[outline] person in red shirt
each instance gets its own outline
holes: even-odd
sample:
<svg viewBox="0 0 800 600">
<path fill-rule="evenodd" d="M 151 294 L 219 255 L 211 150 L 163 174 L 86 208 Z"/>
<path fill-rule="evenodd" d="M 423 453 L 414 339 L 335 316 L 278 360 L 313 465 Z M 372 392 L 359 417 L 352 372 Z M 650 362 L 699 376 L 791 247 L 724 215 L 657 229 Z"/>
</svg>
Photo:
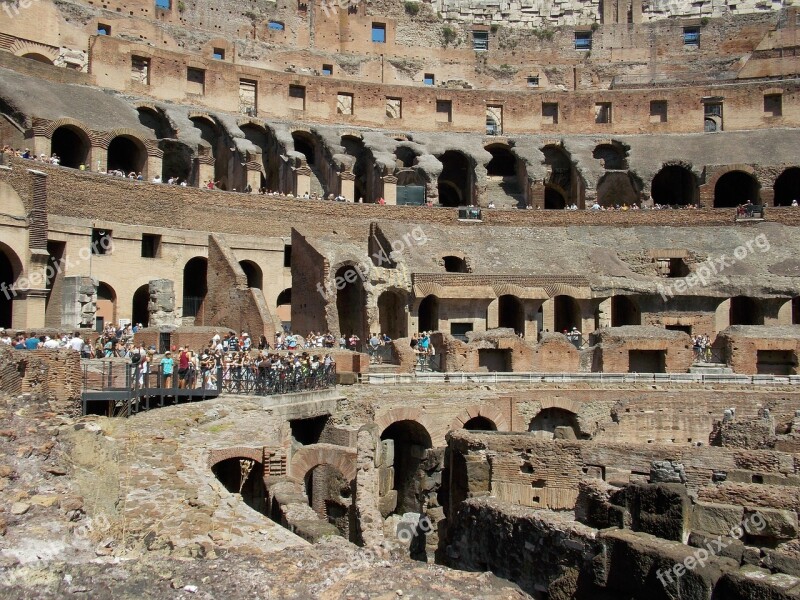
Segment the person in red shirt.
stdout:
<svg viewBox="0 0 800 600">
<path fill-rule="evenodd" d="M 190 358 L 188 353 L 185 348 L 181 347 L 178 362 L 179 389 L 184 389 L 187 385 L 187 380 L 189 372 L 189 368 Z"/>
</svg>

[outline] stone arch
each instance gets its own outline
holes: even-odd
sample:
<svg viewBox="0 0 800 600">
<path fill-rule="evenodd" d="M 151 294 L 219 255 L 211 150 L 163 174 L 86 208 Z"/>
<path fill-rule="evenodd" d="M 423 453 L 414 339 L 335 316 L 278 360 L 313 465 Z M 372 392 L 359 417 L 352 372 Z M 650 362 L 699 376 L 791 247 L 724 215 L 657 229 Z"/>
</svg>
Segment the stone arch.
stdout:
<svg viewBox="0 0 800 600">
<path fill-rule="evenodd" d="M 757 298 L 742 296 L 737 296 L 730 299 L 729 316 L 729 325 L 763 325 L 764 321 L 763 306 Z"/>
<path fill-rule="evenodd" d="M 203 313 L 203 306 L 208 289 L 207 284 L 208 260 L 205 256 L 196 256 L 186 262 L 183 269 L 182 286 L 182 317 L 188 317 L 201 318 Z M 201 324 L 196 321 L 195 324 Z"/>
<path fill-rule="evenodd" d="M 170 138 L 174 136 L 174 130 L 165 114 L 153 104 L 142 103 L 136 106 L 138 117 L 140 124 L 153 132 L 153 137 L 157 139 Z"/>
<path fill-rule="evenodd" d="M 78 168 L 82 165 L 88 165 L 91 142 L 89 134 L 80 126 L 72 124 L 63 124 L 53 130 L 50 137 L 51 141 L 51 153 L 55 154 L 59 157 L 61 166 L 73 168 Z"/>
<path fill-rule="evenodd" d="M 459 413 L 451 423 L 449 429 L 452 430 L 462 429 L 467 422 L 478 417 L 482 417 L 492 422 L 495 426 L 497 431 L 511 431 L 510 426 L 504 415 L 494 406 L 483 404 L 480 405 L 476 404 L 468 407 Z"/>
<path fill-rule="evenodd" d="M 252 460 L 263 465 L 264 449 L 261 447 L 233 447 L 235 448 L 214 449 L 210 451 L 207 462 L 209 469 L 221 462 L 233 458 L 244 458 Z"/>
<path fill-rule="evenodd" d="M 0 280 L 9 285 L 15 282 L 23 272 L 23 264 L 16 252 L 11 247 L 0 241 Z M 14 294 L 0 293 L 0 327 L 10 328 L 15 325 L 13 317 Z"/>
<path fill-rule="evenodd" d="M 396 164 L 398 169 L 403 168 L 410 168 L 414 166 L 419 155 L 419 153 L 409 146 L 401 145 L 395 149 L 394 154 L 396 158 Z"/>
<path fill-rule="evenodd" d="M 788 167 L 777 177 L 773 185 L 774 197 L 774 206 L 790 206 L 795 198 L 800 203 L 800 167 Z"/>
<path fill-rule="evenodd" d="M 542 162 L 548 171 L 543 181 L 545 188 L 545 201 L 547 197 L 547 190 L 551 188 L 550 197 L 552 208 L 562 208 L 572 201 L 577 199 L 577 180 L 570 155 L 562 145 L 555 143 L 547 143 L 541 149 L 544 158 Z M 563 197 L 563 206 L 560 206 L 555 191 Z"/>
<path fill-rule="evenodd" d="M 580 305 L 574 297 L 563 294 L 553 297 L 554 329 L 555 332 L 571 331 L 573 327 L 581 331 L 582 323 Z"/>
<path fill-rule="evenodd" d="M 131 314 L 133 323 L 140 323 L 146 328 L 149 324 L 149 284 L 144 284 L 137 288 L 133 295 L 131 300 L 132 304 Z"/>
<path fill-rule="evenodd" d="M 577 416 L 583 405 L 581 401 L 560 397 L 549 397 L 540 402 L 541 407 L 540 410 L 555 408 L 561 409 L 574 414 Z"/>
<path fill-rule="evenodd" d="M 376 416 L 374 420 L 381 434 L 390 426 L 395 422 L 406 421 L 413 421 L 422 426 L 431 438 L 432 443 L 436 446 L 441 446 L 445 445 L 444 435 L 446 431 L 434 428 L 434 426 L 420 408 L 410 407 L 398 407 L 387 411 Z"/>
<path fill-rule="evenodd" d="M 564 209 L 567 205 L 567 193 L 556 184 L 549 183 L 545 185 L 544 204 L 544 208 L 553 210 Z"/>
<path fill-rule="evenodd" d="M 261 268 L 258 264 L 251 260 L 241 260 L 239 263 L 247 278 L 247 284 L 249 288 L 263 289 L 263 273 Z"/>
<path fill-rule="evenodd" d="M 306 474 L 319 465 L 329 465 L 336 469 L 349 481 L 355 479 L 357 470 L 356 465 L 357 451 L 352 448 L 330 444 L 314 444 L 301 448 L 292 455 L 288 469 L 288 475 L 299 481 L 304 481 Z"/>
<path fill-rule="evenodd" d="M 742 170 L 730 170 L 717 178 L 713 185 L 714 193 L 714 208 L 735 207 L 741 204 L 745 204 L 748 200 L 754 204 L 760 204 L 760 185 L 757 179 L 753 173 Z"/>
<path fill-rule="evenodd" d="M 107 170 L 120 170 L 127 174 L 132 171 L 138 173 L 142 173 L 144 177 L 148 177 L 147 168 L 147 150 L 143 141 L 139 136 L 126 133 L 112 133 L 108 147 Z"/>
<path fill-rule="evenodd" d="M 229 456 L 215 462 L 211 467 L 211 471 L 229 492 L 233 494 L 241 494 L 242 501 L 254 510 L 266 515 L 268 511 L 264 466 L 260 455 L 257 459 L 249 453 L 245 455 L 239 455 Z M 253 461 L 248 470 L 242 471 L 243 461 Z"/>
<path fill-rule="evenodd" d="M 117 294 L 113 287 L 104 281 L 99 281 L 97 288 L 96 319 L 102 319 L 104 323 L 117 323 Z"/>
<path fill-rule="evenodd" d="M 500 327 L 512 328 L 517 335 L 524 334 L 525 328 L 525 313 L 524 306 L 521 300 L 518 296 L 510 294 L 503 294 L 498 299 L 498 323 Z"/>
<path fill-rule="evenodd" d="M 651 196 L 654 202 L 661 205 L 685 205 L 697 203 L 699 190 L 696 176 L 688 166 L 681 164 L 665 164 L 652 179 L 651 186 Z"/>
<path fill-rule="evenodd" d="M 59 56 L 59 49 L 57 48 L 33 42 L 16 39 L 9 49 L 12 54 L 19 57 L 28 58 L 53 65 Z"/>
<path fill-rule="evenodd" d="M 577 438 L 581 435 L 576 412 L 560 407 L 551 406 L 551 407 L 542 407 L 530 421 L 528 427 L 528 431 L 532 433 L 535 437 L 540 437 L 548 439 L 553 439 L 556 435 L 556 428 L 566 427 L 572 429 L 572 437 Z"/>
<path fill-rule="evenodd" d="M 424 297 L 421 301 L 417 310 L 418 318 L 418 331 L 437 331 L 439 318 L 439 298 L 435 295 L 431 294 Z"/>
<path fill-rule="evenodd" d="M 393 288 L 382 292 L 378 298 L 377 303 L 379 319 L 380 331 L 393 339 L 405 338 L 408 334 L 407 329 L 407 314 L 406 310 L 407 302 L 407 292 L 401 289 Z"/>
<path fill-rule="evenodd" d="M 722 177 L 731 172 L 739 171 L 751 175 L 755 180 L 755 170 L 752 166 L 745 164 L 733 164 L 711 169 L 710 168 L 711 174 L 703 185 L 703 189 L 708 191 L 709 198 L 713 200 L 717 183 Z"/>
<path fill-rule="evenodd" d="M 338 326 L 337 334 L 349 336 L 354 332 L 361 340 L 366 340 L 366 309 L 367 295 L 359 266 L 350 262 L 346 262 L 333 269 L 334 277 L 334 289 L 336 289 L 336 303 Z"/>
<path fill-rule="evenodd" d="M 464 206 L 473 204 L 473 195 L 474 167 L 473 162 L 466 154 L 459 150 L 448 150 L 437 157 L 441 162 L 443 167 L 438 179 L 437 186 L 439 193 L 439 203 L 445 206 Z"/>
<path fill-rule="evenodd" d="M 354 199 L 363 198 L 365 202 L 372 202 L 376 199 L 372 189 L 372 182 L 369 174 L 373 161 L 371 152 L 365 144 L 361 135 L 355 135 L 352 133 L 346 133 L 340 137 L 340 143 L 344 149 L 346 154 L 353 157 L 355 161 L 352 167 L 352 172 L 354 176 Z"/>
<path fill-rule="evenodd" d="M 293 140 L 294 150 L 301 153 L 306 159 L 306 163 L 311 167 L 315 166 L 317 161 L 317 154 L 319 149 L 317 140 L 310 130 L 304 129 L 293 129 L 291 135 Z"/>
<path fill-rule="evenodd" d="M 238 125 L 245 138 L 261 150 L 261 157 L 262 175 L 264 179 L 263 184 L 268 190 L 278 190 L 280 186 L 280 154 L 274 130 L 264 123 L 252 118 L 239 119 Z"/>
<path fill-rule="evenodd" d="M 52 60 L 43 54 L 36 52 L 28 52 L 30 53 L 23 54 L 22 57 L 28 59 L 38 62 L 50 65 L 54 64 Z"/>
</svg>

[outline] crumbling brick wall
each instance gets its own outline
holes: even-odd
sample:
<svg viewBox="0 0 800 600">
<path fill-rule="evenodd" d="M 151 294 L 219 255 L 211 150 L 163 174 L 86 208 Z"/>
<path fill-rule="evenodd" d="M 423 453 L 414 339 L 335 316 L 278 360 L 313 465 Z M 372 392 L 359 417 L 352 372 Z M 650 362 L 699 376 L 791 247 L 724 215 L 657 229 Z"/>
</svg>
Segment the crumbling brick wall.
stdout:
<svg viewBox="0 0 800 600">
<path fill-rule="evenodd" d="M 230 248 L 221 236 L 211 234 L 208 240 L 208 291 L 204 300 L 205 323 L 210 326 L 230 327 L 239 331 L 245 331 L 256 339 L 263 334 L 271 337 L 276 330 L 274 320 L 266 306 L 261 290 L 248 287 L 246 275 L 235 258 Z"/>
</svg>

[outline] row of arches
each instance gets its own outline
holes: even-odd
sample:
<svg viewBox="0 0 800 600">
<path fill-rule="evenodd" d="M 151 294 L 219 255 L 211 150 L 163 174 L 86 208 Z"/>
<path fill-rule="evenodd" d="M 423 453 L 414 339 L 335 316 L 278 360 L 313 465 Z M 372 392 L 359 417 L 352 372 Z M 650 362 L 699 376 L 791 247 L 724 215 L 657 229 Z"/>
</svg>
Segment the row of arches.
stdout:
<svg viewBox="0 0 800 600">
<path fill-rule="evenodd" d="M 602 206 L 638 204 L 643 197 L 644 183 L 629 171 L 626 151 L 615 144 L 600 144 L 592 155 L 602 162 L 605 171 L 597 181 L 596 200 Z M 582 205 L 582 192 L 586 186 L 567 151 L 560 145 L 550 144 L 541 148 L 545 168 L 543 209 L 562 209 L 573 203 Z M 192 163 L 192 151 L 172 137 L 176 134 L 165 115 L 152 107 L 142 106 L 137 108 L 140 123 L 153 132 L 163 153 L 161 175 L 165 180 L 174 177 L 201 185 Z M 461 150 L 448 150 L 436 157 L 442 162 L 442 170 L 436 183 L 440 205 L 452 207 L 475 204 L 475 160 Z M 232 189 L 246 177 L 239 161 L 232 159 L 230 137 L 219 123 L 208 115 L 191 115 L 190 120 L 214 159 L 213 176 L 220 189 Z M 658 171 L 651 181 L 650 194 L 655 204 L 679 206 L 697 204 L 699 197 L 699 180 L 690 168 L 681 164 L 669 164 Z M 486 166 L 487 176 L 502 179 L 501 185 L 507 194 L 522 197 L 528 184 L 526 166 L 508 144 L 494 143 L 484 147 L 491 157 Z M 261 187 L 280 190 L 280 146 L 274 133 L 269 127 L 249 121 L 238 125 L 246 139 L 261 150 L 262 168 Z M 733 207 L 750 201 L 756 204 L 761 202 L 761 186 L 754 174 L 741 170 L 730 170 L 714 181 L 714 207 Z M 51 139 L 52 152 L 61 157 L 61 165 L 74 168 L 89 164 L 91 144 L 88 132 L 75 124 L 64 124 L 54 130 Z M 129 133 L 113 137 L 108 148 L 107 170 L 146 172 L 148 153 L 142 140 Z M 374 200 L 371 152 L 357 135 L 345 135 L 340 139 L 346 155 L 353 156 L 354 194 L 368 202 Z M 800 167 L 789 167 L 778 176 L 773 186 L 774 206 L 787 206 L 800 197 Z M 399 145 L 396 150 L 399 172 L 398 187 L 421 186 L 425 178 L 415 170 L 419 151 L 408 145 Z M 294 149 L 302 154 L 314 172 L 320 174 L 321 140 L 308 131 L 296 130 L 292 134 Z M 334 192 L 326 178 L 321 176 L 322 193 Z"/>
</svg>

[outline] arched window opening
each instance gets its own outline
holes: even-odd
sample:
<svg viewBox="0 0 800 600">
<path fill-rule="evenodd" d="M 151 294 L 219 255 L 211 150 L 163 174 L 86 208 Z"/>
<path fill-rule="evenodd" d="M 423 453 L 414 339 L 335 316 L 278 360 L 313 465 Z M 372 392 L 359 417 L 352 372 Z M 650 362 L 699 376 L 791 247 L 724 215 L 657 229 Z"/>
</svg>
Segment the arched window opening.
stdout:
<svg viewBox="0 0 800 600">
<path fill-rule="evenodd" d="M 51 140 L 51 152 L 59 157 L 61 166 L 73 168 L 78 168 L 82 165 L 88 165 L 90 146 L 90 142 L 88 136 L 78 128 L 70 126 L 61 126 L 54 131 Z"/>
<path fill-rule="evenodd" d="M 753 204 L 760 204 L 759 184 L 755 177 L 743 171 L 731 171 L 721 176 L 716 182 L 714 190 L 714 208 L 735 207 L 747 203 L 748 199 Z"/>
</svg>

